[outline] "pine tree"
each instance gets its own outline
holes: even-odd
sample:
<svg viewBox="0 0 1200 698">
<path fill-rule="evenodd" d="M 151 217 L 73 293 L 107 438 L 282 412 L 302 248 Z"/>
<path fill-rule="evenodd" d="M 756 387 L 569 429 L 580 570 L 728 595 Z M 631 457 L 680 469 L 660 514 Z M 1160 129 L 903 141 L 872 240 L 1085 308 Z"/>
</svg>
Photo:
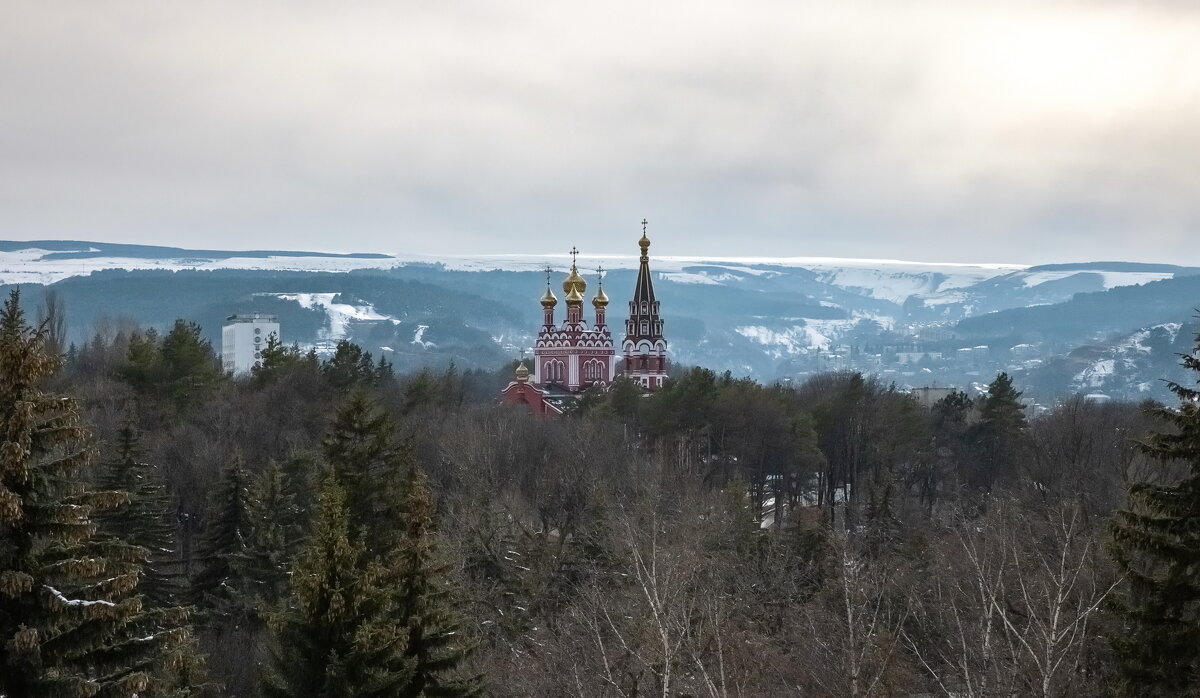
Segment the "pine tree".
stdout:
<svg viewBox="0 0 1200 698">
<path fill-rule="evenodd" d="M 347 340 L 340 340 L 337 344 L 334 352 L 330 359 L 323 364 L 322 369 L 332 385 L 339 390 L 347 390 L 363 384 L 368 384 L 374 382 L 375 374 L 375 367 L 370 353 L 363 351 L 361 347 Z"/>
<path fill-rule="evenodd" d="M 1145 453 L 1161 462 L 1185 462 L 1188 471 L 1176 483 L 1140 482 L 1129 487 L 1127 507 L 1117 512 L 1111 524 L 1113 556 L 1128 582 L 1126 592 L 1116 605 L 1124 622 L 1121 633 L 1111 640 L 1117 654 L 1122 691 L 1126 695 L 1149 696 L 1188 695 L 1200 682 L 1200 391 L 1173 382 L 1168 385 L 1181 401 L 1177 410 L 1154 406 L 1150 412 L 1171 426 L 1170 431 L 1153 433 L 1140 445 Z M 1196 335 L 1196 353 L 1181 356 L 1184 367 L 1200 374 L 1200 334 Z"/>
<path fill-rule="evenodd" d="M 456 672 L 468 653 L 452 610 L 446 576 L 447 567 L 439 558 L 433 542 L 433 511 L 431 494 L 423 473 L 415 465 L 409 468 L 404 489 L 401 545 L 392 556 L 394 563 L 396 609 L 392 612 L 407 632 L 405 655 L 413 661 L 412 677 L 399 695 L 415 698 L 422 696 L 473 696 L 481 690 L 478 678 L 457 676 Z"/>
<path fill-rule="evenodd" d="M 142 576 L 137 589 L 145 595 L 150 608 L 164 608 L 176 605 L 183 586 L 182 574 L 176 549 L 175 532 L 169 518 L 169 497 L 158 469 L 143 461 L 140 446 L 140 435 L 131 412 L 126 417 L 118 431 L 114 457 L 103 465 L 97 482 L 103 490 L 126 492 L 128 501 L 110 510 L 98 512 L 99 536 L 112 536 L 122 542 L 144 548 L 148 553 L 142 564 Z"/>
<path fill-rule="evenodd" d="M 239 564 L 245 553 L 247 535 L 250 529 L 249 476 L 238 456 L 229 464 L 210 500 L 208 519 L 198 550 L 199 572 L 193 577 L 191 591 L 193 603 L 206 612 L 239 620 L 246 616 L 249 606 L 244 581 L 239 574 Z"/>
<path fill-rule="evenodd" d="M 383 585 L 384 571 L 378 562 L 370 562 L 364 547 L 351 536 L 345 496 L 332 476 L 322 487 L 318 511 L 307 546 L 293 566 L 291 600 L 273 623 L 272 661 L 263 682 L 263 694 L 271 698 L 338 698 L 415 695 L 405 691 L 412 681 L 415 662 L 405 657 L 406 629 L 395 621 L 390 612 L 392 591 Z"/>
<path fill-rule="evenodd" d="M 1019 400 L 1022 393 L 1015 390 L 1008 374 L 1001 371 L 988 387 L 988 394 L 979 401 L 979 420 L 970 428 L 968 436 L 977 455 L 979 467 L 971 479 L 971 485 L 989 491 L 997 480 L 1012 475 L 1023 449 L 1027 425 L 1023 408 Z"/>
<path fill-rule="evenodd" d="M 151 674 L 178 658 L 175 653 L 186 637 L 180 612 L 143 613 L 141 597 L 134 595 L 145 550 L 115 541 L 97 541 L 90 516 L 93 509 L 115 506 L 124 498 L 119 492 L 88 492 L 77 476 L 95 452 L 72 400 L 43 393 L 37 386 L 57 368 L 58 358 L 46 351 L 46 331 L 27 327 L 15 289 L 0 313 L 0 475 L 0 695 L 82 698 L 90 696 L 131 696 L 151 688 Z"/>
</svg>

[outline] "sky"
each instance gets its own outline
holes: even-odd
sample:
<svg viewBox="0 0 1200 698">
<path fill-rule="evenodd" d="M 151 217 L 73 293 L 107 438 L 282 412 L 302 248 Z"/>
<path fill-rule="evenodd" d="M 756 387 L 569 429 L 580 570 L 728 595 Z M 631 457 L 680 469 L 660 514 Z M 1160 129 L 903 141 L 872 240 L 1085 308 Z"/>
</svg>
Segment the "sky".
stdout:
<svg viewBox="0 0 1200 698">
<path fill-rule="evenodd" d="M 645 217 L 655 253 L 694 256 L 824 256 L 953 262 L 1034 263 L 1120 260 L 1200 264 L 1200 4 L 1183 0 L 952 0 L 808 0 L 609 2 L 208 1 L 202 2 L 0 2 L 0 239 L 77 239 L 223 249 L 292 249 L 431 254 L 524 253 L 634 253 Z"/>
</svg>

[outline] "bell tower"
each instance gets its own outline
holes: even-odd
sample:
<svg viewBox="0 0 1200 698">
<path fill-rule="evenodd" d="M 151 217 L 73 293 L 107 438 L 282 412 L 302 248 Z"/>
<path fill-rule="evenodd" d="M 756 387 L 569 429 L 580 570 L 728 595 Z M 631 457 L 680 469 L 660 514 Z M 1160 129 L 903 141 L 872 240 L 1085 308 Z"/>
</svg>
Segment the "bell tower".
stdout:
<svg viewBox="0 0 1200 698">
<path fill-rule="evenodd" d="M 651 244 L 646 232 L 648 221 L 643 219 L 643 234 L 639 242 L 641 254 L 638 274 L 633 296 L 629 304 L 629 317 L 626 323 L 626 334 L 622 346 L 625 376 L 640 383 L 644 389 L 653 390 L 661 387 L 667 375 L 667 347 L 663 332 L 663 322 L 660 316 L 659 304 L 655 297 L 649 265 L 648 250 Z"/>
</svg>

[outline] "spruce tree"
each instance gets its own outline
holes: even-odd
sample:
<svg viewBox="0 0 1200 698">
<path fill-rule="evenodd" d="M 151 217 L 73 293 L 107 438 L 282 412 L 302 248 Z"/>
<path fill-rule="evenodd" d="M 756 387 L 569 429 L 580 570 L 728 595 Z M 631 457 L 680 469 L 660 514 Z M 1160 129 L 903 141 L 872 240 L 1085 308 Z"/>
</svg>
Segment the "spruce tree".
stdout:
<svg viewBox="0 0 1200 698">
<path fill-rule="evenodd" d="M 248 533 L 244 541 L 244 552 L 234 560 L 233 569 L 234 576 L 245 581 L 248 600 L 258 613 L 277 605 L 286 593 L 290 560 L 299 536 L 299 513 L 284 472 L 278 463 L 272 461 L 251 483 L 247 503 Z"/>
<path fill-rule="evenodd" d="M 103 490 L 126 492 L 128 500 L 113 509 L 97 512 L 98 536 L 111 536 L 122 542 L 141 547 L 147 551 L 138 588 L 145 596 L 150 607 L 162 608 L 176 605 L 183 588 L 182 572 L 176 549 L 175 530 L 169 519 L 169 497 L 158 469 L 144 461 L 140 445 L 140 435 L 131 411 L 125 418 L 117 433 L 114 456 L 102 465 L 98 483 Z"/>
<path fill-rule="evenodd" d="M 1116 651 L 1122 692 L 1126 695 L 1147 696 L 1189 695 L 1200 683 L 1200 391 L 1173 382 L 1168 385 L 1181 401 L 1178 408 L 1153 407 L 1150 412 L 1169 425 L 1171 430 L 1152 434 L 1140 444 L 1143 452 L 1164 463 L 1184 463 L 1187 472 L 1173 482 L 1137 482 L 1129 488 L 1127 506 L 1115 514 L 1111 527 L 1113 542 L 1111 551 L 1128 584 L 1116 606 L 1123 621 L 1121 631 L 1111 639 Z M 1200 334 L 1196 335 L 1196 353 L 1182 356 L 1183 367 L 1200 374 Z"/>
<path fill-rule="evenodd" d="M 432 498 L 424 475 L 415 465 L 408 470 L 404 489 L 401 544 L 392 555 L 396 587 L 394 615 L 405 629 L 407 640 L 404 653 L 412 662 L 412 676 L 400 695 L 415 698 L 421 696 L 469 696 L 478 694 L 481 689 L 477 678 L 458 676 L 457 670 L 469 652 L 454 614 L 446 575 L 447 567 L 439 558 L 433 542 L 433 513 Z"/>
<path fill-rule="evenodd" d="M 198 550 L 199 572 L 193 577 L 191 590 L 192 602 L 208 614 L 234 618 L 238 621 L 245 616 L 250 606 L 238 564 L 245 554 L 247 537 L 250 528 L 249 475 L 238 456 L 229 464 L 211 497 L 207 522 Z"/>
<path fill-rule="evenodd" d="M 344 494 L 332 476 L 322 486 L 317 513 L 307 545 L 293 566 L 290 600 L 272 624 L 271 662 L 263 682 L 263 693 L 270 698 L 338 698 L 416 695 L 405 690 L 412 684 L 415 662 L 405 656 L 406 628 L 397 623 L 390 611 L 392 592 L 382 583 L 386 575 L 378 562 L 371 562 L 362 544 L 350 535 L 349 517 Z"/>
<path fill-rule="evenodd" d="M 357 389 L 339 406 L 329 433 L 322 443 L 323 454 L 346 497 L 351 523 L 351 534 L 356 537 L 363 537 L 369 551 L 379 554 L 394 546 L 399 531 L 402 483 L 405 472 L 414 462 L 411 446 L 396 439 L 394 418 L 362 389 Z"/>
<path fill-rule="evenodd" d="M 186 636 L 179 612 L 144 613 L 142 599 L 134 594 L 145 550 L 117 541 L 96 540 L 92 510 L 116 505 L 124 498 L 120 493 L 87 491 L 78 474 L 95 452 L 72 399 L 46 394 L 38 386 L 55 371 L 59 358 L 46 351 L 46 330 L 27 327 L 15 289 L 0 312 L 0 601 L 0 695 L 81 698 L 92 696 L 132 696 L 151 689 L 151 675 L 179 657 L 175 653 Z"/>
</svg>

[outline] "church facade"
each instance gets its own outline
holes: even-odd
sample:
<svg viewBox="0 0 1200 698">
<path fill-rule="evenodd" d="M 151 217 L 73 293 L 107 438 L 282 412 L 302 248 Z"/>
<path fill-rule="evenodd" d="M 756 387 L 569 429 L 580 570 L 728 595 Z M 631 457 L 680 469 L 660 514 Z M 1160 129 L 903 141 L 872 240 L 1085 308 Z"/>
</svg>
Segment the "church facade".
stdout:
<svg viewBox="0 0 1200 698">
<path fill-rule="evenodd" d="M 597 292 L 591 300 L 594 321 L 590 324 L 584 318 L 587 283 L 579 272 L 576 260 L 577 250 L 572 249 L 572 266 L 562 285 L 566 313 L 561 325 L 555 317 L 558 300 L 550 285 L 550 272 L 547 268 L 547 287 L 541 298 L 543 320 L 535 341 L 532 372 L 522 361 L 513 380 L 501 393 L 501 403 L 526 405 L 537 414 L 559 414 L 579 394 L 593 386 L 606 390 L 620 374 L 640 384 L 645 391 L 662 387 L 667 375 L 667 348 L 659 305 L 654 293 L 648 251 L 650 244 L 643 221 L 638 274 L 621 343 L 621 359 L 618 363 L 614 339 L 606 317 L 609 300 L 603 289 L 603 269 L 597 269 Z"/>
</svg>

